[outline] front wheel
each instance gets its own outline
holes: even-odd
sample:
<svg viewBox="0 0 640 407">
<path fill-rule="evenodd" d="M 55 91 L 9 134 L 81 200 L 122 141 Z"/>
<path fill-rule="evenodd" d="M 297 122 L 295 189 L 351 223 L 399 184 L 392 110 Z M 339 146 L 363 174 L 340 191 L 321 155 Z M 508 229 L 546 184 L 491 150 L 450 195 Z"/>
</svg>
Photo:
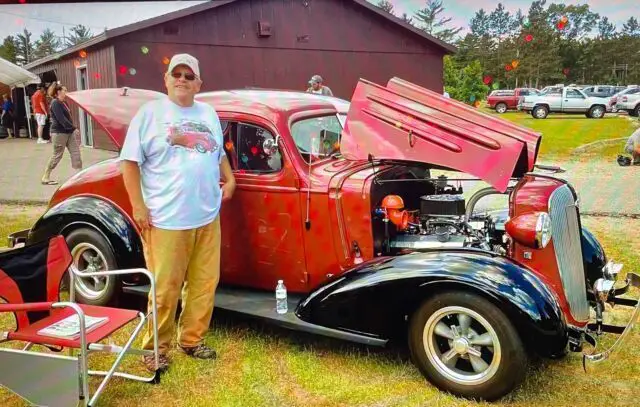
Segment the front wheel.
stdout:
<svg viewBox="0 0 640 407">
<path fill-rule="evenodd" d="M 605 114 L 605 108 L 602 106 L 595 106 L 591 107 L 588 113 L 589 118 L 593 118 L 597 119 L 602 118 Z"/>
<path fill-rule="evenodd" d="M 537 106 L 533 109 L 532 114 L 532 116 L 537 119 L 544 119 L 547 117 L 549 112 L 546 106 Z"/>
<path fill-rule="evenodd" d="M 507 317 L 499 308 L 480 296 L 462 291 L 455 291 L 439 294 L 425 301 L 411 318 L 409 337 L 409 346 L 412 358 L 424 376 L 437 387 L 458 396 L 469 398 L 477 398 L 491 401 L 506 395 L 522 382 L 526 373 L 527 357 L 524 346 L 516 330 Z"/>
<path fill-rule="evenodd" d="M 89 228 L 81 228 L 73 231 L 65 238 L 71 253 L 74 266 L 79 270 L 80 274 L 84 272 L 93 272 L 117 269 L 115 256 L 108 241 L 97 231 Z M 119 279 L 115 276 L 75 278 L 76 302 L 92 305 L 103 306 L 113 303 L 116 299 L 119 286 Z"/>
</svg>

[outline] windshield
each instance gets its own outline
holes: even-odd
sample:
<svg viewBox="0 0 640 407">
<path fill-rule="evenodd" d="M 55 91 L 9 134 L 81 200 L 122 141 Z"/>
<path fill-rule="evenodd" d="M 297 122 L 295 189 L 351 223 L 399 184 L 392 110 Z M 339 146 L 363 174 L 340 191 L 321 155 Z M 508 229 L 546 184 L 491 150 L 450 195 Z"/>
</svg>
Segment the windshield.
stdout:
<svg viewBox="0 0 640 407">
<path fill-rule="evenodd" d="M 313 162 L 331 155 L 340 151 L 340 139 L 342 128 L 342 124 L 337 115 L 324 116 L 309 118 L 300 120 L 294 123 L 291 128 L 291 135 L 301 156 L 308 162 Z"/>
</svg>

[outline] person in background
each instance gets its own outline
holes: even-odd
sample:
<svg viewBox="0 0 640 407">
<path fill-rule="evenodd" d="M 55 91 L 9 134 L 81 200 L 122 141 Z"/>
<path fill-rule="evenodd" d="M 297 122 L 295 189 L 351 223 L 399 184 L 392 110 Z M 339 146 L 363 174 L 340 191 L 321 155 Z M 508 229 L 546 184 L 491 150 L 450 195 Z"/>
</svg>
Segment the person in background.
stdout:
<svg viewBox="0 0 640 407">
<path fill-rule="evenodd" d="M 446 98 L 450 98 L 450 96 L 448 92 L 447 93 L 446 88 L 443 87 L 443 96 Z"/>
<path fill-rule="evenodd" d="M 51 122 L 51 138 L 53 146 L 53 154 L 50 159 L 41 180 L 42 185 L 55 185 L 59 183 L 50 179 L 51 173 L 59 163 L 63 155 L 65 148 L 68 149 L 71 157 L 72 168 L 78 171 L 82 169 L 82 164 L 81 155 L 77 139 L 79 135 L 79 130 L 73 123 L 69 108 L 65 102 L 67 89 L 55 82 L 48 89 L 49 95 L 53 98 L 50 106 Z"/>
<path fill-rule="evenodd" d="M 231 199 L 235 188 L 235 179 L 223 147 L 224 142 L 222 128 L 218 114 L 210 105 L 194 100 L 202 85 L 198 59 L 188 54 L 178 54 L 173 56 L 164 75 L 167 96 L 147 103 L 140 107 L 129 125 L 120 156 L 124 184 L 131 202 L 133 219 L 140 228 L 146 265 L 155 278 L 158 331 L 159 362 L 157 367 L 153 355 L 142 356 L 144 365 L 149 371 L 165 371 L 169 365 L 169 354 L 174 334 L 176 310 L 180 297 L 182 308 L 178 323 L 177 341 L 179 349 L 187 355 L 197 359 L 216 359 L 216 351 L 204 343 L 204 337 L 209 327 L 214 307 L 214 298 L 220 275 L 221 230 L 219 213 L 223 202 Z M 194 126 L 207 140 L 206 147 L 198 149 L 188 140 Z M 154 348 L 154 333 L 151 322 L 141 344 L 148 351 Z M 220 186 L 221 175 L 225 182 Z"/>
<path fill-rule="evenodd" d="M 39 144 L 49 143 L 51 141 L 44 140 L 43 136 L 44 128 L 46 124 L 48 113 L 48 106 L 46 98 L 46 88 L 44 84 L 39 84 L 36 92 L 32 96 L 31 101 L 37 124 L 37 133 L 38 137 L 37 142 Z"/>
<path fill-rule="evenodd" d="M 324 95 L 333 96 L 331 89 L 327 86 L 323 85 L 323 78 L 319 75 L 313 75 L 309 82 L 310 87 L 307 90 L 308 93 L 311 93 Z"/>
<path fill-rule="evenodd" d="M 14 107 L 12 102 L 8 95 L 4 94 L 3 96 L 2 113 L 0 120 L 1 125 L 7 130 L 9 137 L 14 138 L 16 137 L 13 130 L 14 120 Z"/>
<path fill-rule="evenodd" d="M 632 155 L 633 160 L 632 165 L 640 165 L 640 128 L 637 128 L 628 139 L 625 146 L 625 152 Z"/>
</svg>

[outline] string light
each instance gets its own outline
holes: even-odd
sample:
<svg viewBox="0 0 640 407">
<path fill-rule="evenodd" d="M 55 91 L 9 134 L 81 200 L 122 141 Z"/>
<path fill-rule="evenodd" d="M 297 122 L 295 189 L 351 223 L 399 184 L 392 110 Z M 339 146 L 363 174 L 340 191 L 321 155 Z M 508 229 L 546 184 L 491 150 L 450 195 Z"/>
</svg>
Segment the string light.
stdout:
<svg viewBox="0 0 640 407">
<path fill-rule="evenodd" d="M 129 74 L 133 76 L 136 75 L 137 72 L 135 68 L 130 68 L 129 70 Z"/>
<path fill-rule="evenodd" d="M 165 56 L 162 61 L 162 62 L 164 65 L 168 65 L 170 63 L 170 59 L 169 58 Z"/>
<path fill-rule="evenodd" d="M 119 68 L 119 72 L 121 75 L 125 75 L 127 72 L 127 67 L 123 65 L 122 64 Z"/>
</svg>

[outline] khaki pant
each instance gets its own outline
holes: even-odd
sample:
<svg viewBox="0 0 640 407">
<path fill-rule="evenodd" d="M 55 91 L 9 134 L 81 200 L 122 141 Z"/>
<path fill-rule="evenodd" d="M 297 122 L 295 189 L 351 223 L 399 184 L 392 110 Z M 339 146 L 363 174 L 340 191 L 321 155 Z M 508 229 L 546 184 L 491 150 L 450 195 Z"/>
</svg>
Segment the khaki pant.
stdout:
<svg viewBox="0 0 640 407">
<path fill-rule="evenodd" d="M 213 311 L 215 291 L 218 285 L 220 270 L 220 224 L 219 216 L 212 223 L 196 229 L 182 230 L 166 230 L 153 227 L 145 235 L 143 246 L 147 267 L 155 277 L 158 329 L 158 345 L 160 354 L 166 354 L 170 348 L 173 337 L 178 299 L 182 297 L 182 310 L 178 323 L 178 344 L 185 347 L 190 347 L 199 345 L 208 329 Z M 142 343 L 144 349 L 153 349 L 153 331 L 152 324 L 150 320 Z M 149 298 L 148 306 L 150 311 L 152 305 Z"/>
<path fill-rule="evenodd" d="M 82 163 L 80 149 L 74 133 L 51 133 L 51 136 L 53 148 L 53 154 L 48 163 L 47 168 L 49 172 L 56 168 L 62 158 L 65 148 L 68 148 L 71 158 L 72 168 L 77 170 L 82 169 Z"/>
</svg>

